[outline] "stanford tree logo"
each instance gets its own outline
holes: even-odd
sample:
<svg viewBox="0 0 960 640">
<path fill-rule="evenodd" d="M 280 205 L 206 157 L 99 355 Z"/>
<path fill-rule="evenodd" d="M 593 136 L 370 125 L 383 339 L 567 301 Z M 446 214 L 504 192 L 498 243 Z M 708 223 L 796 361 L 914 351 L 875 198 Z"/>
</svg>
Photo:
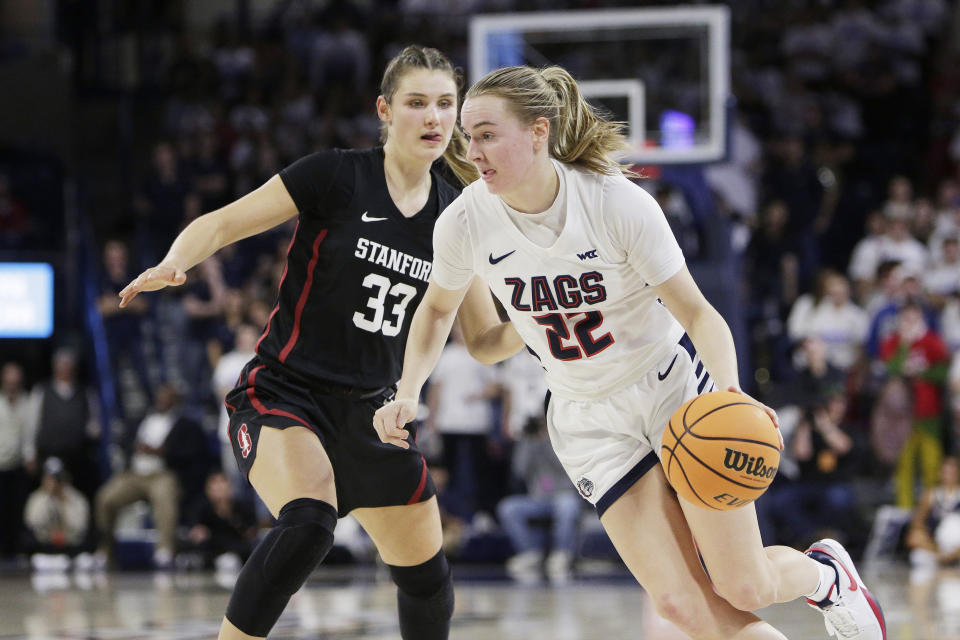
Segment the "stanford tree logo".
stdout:
<svg viewBox="0 0 960 640">
<path fill-rule="evenodd" d="M 243 423 L 239 429 L 237 435 L 238 444 L 243 458 L 246 459 L 249 455 L 252 449 L 252 440 L 248 432 L 247 424 Z"/>
</svg>

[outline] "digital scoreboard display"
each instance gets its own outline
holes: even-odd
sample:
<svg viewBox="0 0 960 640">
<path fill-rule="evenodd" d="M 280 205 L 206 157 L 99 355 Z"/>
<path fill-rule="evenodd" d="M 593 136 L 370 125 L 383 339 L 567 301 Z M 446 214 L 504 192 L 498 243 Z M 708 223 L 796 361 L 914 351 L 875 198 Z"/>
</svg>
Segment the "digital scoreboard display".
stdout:
<svg viewBox="0 0 960 640">
<path fill-rule="evenodd" d="M 0 262 L 0 338 L 49 338 L 53 331 L 54 291 L 54 271 L 49 263 L 8 263 Z"/>
</svg>

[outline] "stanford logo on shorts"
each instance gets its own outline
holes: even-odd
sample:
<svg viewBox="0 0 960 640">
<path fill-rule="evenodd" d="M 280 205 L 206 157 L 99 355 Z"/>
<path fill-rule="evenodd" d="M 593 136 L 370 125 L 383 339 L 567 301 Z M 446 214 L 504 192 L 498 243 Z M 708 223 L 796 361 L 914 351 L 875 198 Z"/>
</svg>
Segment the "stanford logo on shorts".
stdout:
<svg viewBox="0 0 960 640">
<path fill-rule="evenodd" d="M 578 481 L 576 486 L 581 495 L 585 498 L 589 498 L 592 494 L 594 490 L 594 485 L 592 481 L 585 477 L 581 477 Z"/>
<path fill-rule="evenodd" d="M 241 452 L 243 458 L 246 459 L 252 450 L 252 441 L 249 435 L 247 426 L 244 422 L 239 429 L 237 435 L 237 439 Z"/>
</svg>

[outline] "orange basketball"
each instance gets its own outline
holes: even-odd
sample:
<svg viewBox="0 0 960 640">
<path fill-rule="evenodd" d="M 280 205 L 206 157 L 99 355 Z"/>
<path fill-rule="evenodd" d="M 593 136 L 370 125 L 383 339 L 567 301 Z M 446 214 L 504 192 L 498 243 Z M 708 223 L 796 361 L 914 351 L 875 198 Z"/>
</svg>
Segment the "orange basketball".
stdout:
<svg viewBox="0 0 960 640">
<path fill-rule="evenodd" d="M 678 494 L 691 503 L 716 510 L 729 510 L 748 504 L 763 494 L 775 476 L 780 462 L 779 440 L 775 425 L 762 408 L 741 394 L 719 391 L 697 396 L 680 407 L 672 416 L 663 434 L 661 450 L 661 462 L 669 481 Z"/>
</svg>

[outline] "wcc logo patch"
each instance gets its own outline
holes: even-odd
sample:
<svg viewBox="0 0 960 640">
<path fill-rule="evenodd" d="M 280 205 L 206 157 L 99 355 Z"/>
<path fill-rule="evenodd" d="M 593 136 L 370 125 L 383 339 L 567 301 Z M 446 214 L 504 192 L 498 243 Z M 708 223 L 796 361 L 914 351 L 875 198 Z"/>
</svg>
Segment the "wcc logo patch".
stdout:
<svg viewBox="0 0 960 640">
<path fill-rule="evenodd" d="M 252 449 L 252 440 L 248 432 L 247 426 L 244 422 L 238 430 L 237 437 L 238 444 L 243 458 L 246 459 L 249 455 Z"/>
<path fill-rule="evenodd" d="M 586 477 L 582 477 L 578 480 L 576 485 L 580 494 L 585 498 L 589 498 L 593 494 L 594 488 L 594 483 Z"/>
</svg>

